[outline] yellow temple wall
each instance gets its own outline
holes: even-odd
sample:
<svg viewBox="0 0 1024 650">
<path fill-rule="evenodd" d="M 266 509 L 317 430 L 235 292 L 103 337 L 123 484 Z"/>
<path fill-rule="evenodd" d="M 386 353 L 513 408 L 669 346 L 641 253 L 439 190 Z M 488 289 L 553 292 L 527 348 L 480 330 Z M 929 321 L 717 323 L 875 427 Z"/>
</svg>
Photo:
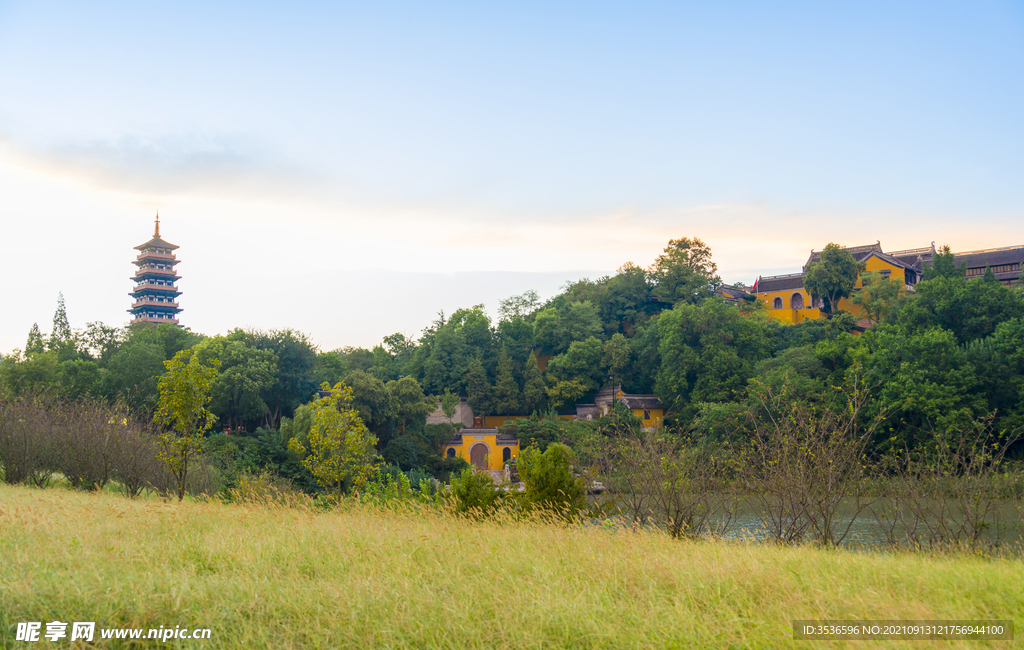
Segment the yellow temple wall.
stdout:
<svg viewBox="0 0 1024 650">
<path fill-rule="evenodd" d="M 520 450 L 519 444 L 508 445 L 496 443 L 496 434 L 492 433 L 486 434 L 470 434 L 462 433 L 462 445 L 447 445 L 445 449 L 445 456 L 449 449 L 454 449 L 456 456 L 462 458 L 468 463 L 472 464 L 471 457 L 471 449 L 478 443 L 482 443 L 488 447 L 487 464 L 487 470 L 499 471 L 504 469 L 503 449 L 507 447 L 511 450 L 511 458 L 518 458 Z"/>
<path fill-rule="evenodd" d="M 796 324 L 808 319 L 822 318 L 824 314 L 817 308 L 809 307 L 811 303 L 811 296 L 804 288 L 770 292 L 757 292 L 757 299 L 765 304 L 771 317 L 786 324 Z M 899 280 L 901 293 L 905 292 L 904 269 L 875 256 L 871 256 L 866 260 L 864 272 L 875 272 L 890 271 L 890 276 Z M 849 312 L 859 319 L 865 317 L 863 310 L 848 298 L 842 298 L 836 308 Z M 790 306 L 793 293 L 802 295 L 805 307 L 801 309 L 794 309 Z M 776 297 L 781 298 L 784 306 L 780 309 L 772 309 Z M 862 282 L 859 276 L 853 291 L 862 289 Z"/>
</svg>

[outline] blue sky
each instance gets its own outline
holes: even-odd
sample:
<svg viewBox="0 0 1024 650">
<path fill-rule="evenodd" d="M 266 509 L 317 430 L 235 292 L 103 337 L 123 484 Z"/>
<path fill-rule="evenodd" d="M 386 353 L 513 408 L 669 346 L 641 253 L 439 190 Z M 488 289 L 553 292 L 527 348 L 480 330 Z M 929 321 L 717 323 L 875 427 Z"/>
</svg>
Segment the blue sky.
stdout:
<svg viewBox="0 0 1024 650">
<path fill-rule="evenodd" d="M 159 207 L 167 239 L 181 246 L 183 323 L 211 335 L 235 327 L 298 327 L 325 346 L 372 345 L 394 330 L 415 335 L 438 311 L 484 302 L 492 311 L 500 298 L 534 287 L 549 296 L 566 280 L 609 273 L 626 260 L 648 265 L 671 237 L 700 237 L 711 245 L 724 280 L 752 282 L 758 275 L 796 270 L 812 247 L 880 241 L 887 250 L 947 242 L 958 250 L 1024 243 L 1024 4 L 1008 2 L 930 3 L 714 3 L 650 2 L 510 3 L 0 2 L 0 216 L 8 245 L 0 260 L 0 286 L 7 306 L 0 322 L 0 351 L 20 346 L 33 320 L 47 329 L 57 292 L 64 291 L 73 325 L 125 320 L 133 245 L 146 240 Z M 88 281 L 59 272 L 53 256 L 73 259 Z"/>
</svg>

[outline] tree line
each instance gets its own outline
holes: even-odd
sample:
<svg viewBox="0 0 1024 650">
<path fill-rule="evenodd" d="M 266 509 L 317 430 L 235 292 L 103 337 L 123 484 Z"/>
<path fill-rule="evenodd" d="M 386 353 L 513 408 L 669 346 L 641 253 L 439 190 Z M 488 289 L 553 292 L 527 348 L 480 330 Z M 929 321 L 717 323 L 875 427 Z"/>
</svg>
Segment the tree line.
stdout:
<svg viewBox="0 0 1024 650">
<path fill-rule="evenodd" d="M 374 347 L 320 351 L 307 335 L 293 330 L 234 330 L 224 335 L 206 336 L 170 325 L 134 324 L 118 328 L 95 322 L 73 330 L 61 298 L 48 335 L 33 324 L 24 348 L 0 358 L 0 392 L 9 400 L 43 393 L 68 404 L 97 399 L 151 419 L 156 415 L 166 363 L 185 350 L 202 365 L 218 367 L 210 382 L 211 433 L 230 429 L 232 436 L 210 436 L 205 446 L 211 462 L 230 481 L 241 472 L 268 468 L 312 491 L 320 488 L 290 441 L 305 441 L 313 427 L 319 387 L 342 382 L 351 393 L 351 408 L 375 439 L 375 450 L 388 465 L 415 476 L 445 478 L 461 468 L 439 453 L 454 429 L 446 425 L 425 425 L 426 416 L 446 397 L 465 396 L 476 414 L 537 416 L 509 426 L 527 446 L 566 443 L 585 459 L 592 435 L 604 425 L 569 422 L 551 417 L 614 382 L 628 392 L 656 394 L 668 408 L 665 430 L 719 444 L 736 443 L 753 435 L 748 413 L 759 408 L 759 389 L 785 395 L 789 403 L 815 408 L 834 387 L 846 385 L 854 375 L 870 378 L 870 398 L 860 411 L 862 418 L 880 418 L 865 450 L 878 455 L 894 449 L 921 450 L 935 445 L 934 433 L 961 428 L 986 417 L 993 432 L 1019 431 L 1024 425 L 1024 310 L 1020 287 L 1008 288 L 989 276 L 968 281 L 947 250 L 940 254 L 911 293 L 866 290 L 854 299 L 868 302 L 876 325 L 862 333 L 849 313 L 832 311 L 824 318 L 786 326 L 771 319 L 755 299 L 731 304 L 714 295 L 721 283 L 709 249 L 700 239 L 674 239 L 648 268 L 626 263 L 613 275 L 570 283 L 546 302 L 533 290 L 500 301 L 496 323 L 479 304 L 438 316 L 415 340 L 397 332 Z M 852 287 L 861 269 L 847 265 L 841 280 Z"/>
</svg>

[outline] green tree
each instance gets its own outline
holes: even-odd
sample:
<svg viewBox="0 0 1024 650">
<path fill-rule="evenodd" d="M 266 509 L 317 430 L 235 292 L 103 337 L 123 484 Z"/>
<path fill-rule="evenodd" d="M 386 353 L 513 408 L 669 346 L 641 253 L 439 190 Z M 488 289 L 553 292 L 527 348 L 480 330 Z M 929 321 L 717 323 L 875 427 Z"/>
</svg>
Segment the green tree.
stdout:
<svg viewBox="0 0 1024 650">
<path fill-rule="evenodd" d="M 164 362 L 167 371 L 159 380 L 159 400 L 155 420 L 167 428 L 159 434 L 158 439 L 161 449 L 159 457 L 168 467 L 175 480 L 179 501 L 183 499 L 191 466 L 195 458 L 203 452 L 204 433 L 211 429 L 216 419 L 215 415 L 205 407 L 211 401 L 210 391 L 217 374 L 218 359 L 211 360 L 209 365 L 203 365 L 191 350 L 178 352 L 171 360 Z"/>
<path fill-rule="evenodd" d="M 460 400 L 458 394 L 451 392 L 447 387 L 441 401 L 441 408 L 447 420 L 450 422 L 456 413 Z"/>
<path fill-rule="evenodd" d="M 1000 283 L 969 280 L 959 276 L 948 277 L 944 275 L 920 282 L 916 285 L 914 294 L 891 315 L 890 320 L 902 327 L 907 334 L 915 334 L 937 326 L 952 332 L 961 344 L 990 336 L 1000 323 L 1024 316 L 1024 303 L 1018 293 Z"/>
<path fill-rule="evenodd" d="M 402 372 L 404 367 L 411 359 L 415 351 L 416 345 L 414 341 L 401 333 L 394 333 L 394 334 L 384 337 L 382 345 L 393 358 L 395 362 L 397 371 Z"/>
<path fill-rule="evenodd" d="M 451 496 L 454 502 L 456 513 L 477 517 L 488 515 L 498 508 L 503 498 L 503 492 L 499 491 L 491 478 L 486 474 L 476 472 L 472 467 L 467 467 L 451 479 Z"/>
<path fill-rule="evenodd" d="M 5 389 L 16 395 L 34 391 L 43 391 L 55 385 L 57 378 L 58 354 L 54 351 L 48 351 L 25 357 L 16 349 L 14 354 L 3 357 L 0 361 L 0 381 Z"/>
<path fill-rule="evenodd" d="M 537 312 L 534 323 L 534 342 L 541 350 L 549 354 L 557 354 L 564 350 L 563 343 L 566 339 L 561 315 L 555 307 L 549 307 Z"/>
<path fill-rule="evenodd" d="M 630 262 L 619 267 L 616 275 L 608 280 L 606 294 L 598 304 L 607 334 L 622 333 L 632 337 L 637 326 L 661 308 L 658 302 L 650 300 L 652 287 L 652 280 L 647 270 Z"/>
<path fill-rule="evenodd" d="M 76 400 L 87 395 L 94 395 L 98 393 L 101 385 L 101 371 L 99 367 L 94 361 L 81 359 L 75 359 L 60 362 L 57 366 L 57 381 L 60 393 L 69 398 Z"/>
<path fill-rule="evenodd" d="M 500 321 L 524 320 L 531 315 L 537 310 L 541 303 L 539 295 L 537 291 L 530 289 L 521 294 L 511 296 L 499 302 L 498 312 Z"/>
<path fill-rule="evenodd" d="M 930 280 L 936 278 L 964 278 L 966 274 L 966 261 L 958 267 L 955 261 L 955 257 L 948 245 L 943 245 L 933 259 L 931 264 L 927 266 L 923 269 L 923 280 Z"/>
<path fill-rule="evenodd" d="M 61 355 L 63 361 L 67 354 L 74 352 L 76 347 L 75 338 L 68 321 L 63 294 L 59 292 L 57 307 L 54 314 L 53 321 L 53 328 L 48 342 L 50 349 L 58 351 Z"/>
<path fill-rule="evenodd" d="M 717 274 L 717 266 L 711 259 L 711 249 L 698 238 L 691 239 L 685 238 L 670 240 L 664 251 L 654 262 L 650 271 L 650 277 L 654 284 L 651 294 L 670 304 L 676 304 L 682 301 L 695 303 L 710 295 L 712 291 L 721 281 Z"/>
<path fill-rule="evenodd" d="M 25 354 L 27 357 L 45 352 L 46 347 L 44 338 L 40 331 L 37 323 L 33 323 L 27 338 L 25 349 Z"/>
<path fill-rule="evenodd" d="M 599 389 L 605 375 L 601 368 L 601 362 L 603 354 L 603 345 L 600 340 L 593 336 L 585 340 L 573 342 L 565 353 L 552 358 L 548 363 L 547 370 L 548 376 L 558 382 L 568 382 L 575 381 L 582 385 L 587 393 Z"/>
<path fill-rule="evenodd" d="M 314 380 L 314 386 L 318 386 L 324 383 L 332 385 L 342 380 L 347 372 L 345 363 L 341 356 L 335 352 L 322 352 L 317 354 L 312 371 L 312 376 Z"/>
<path fill-rule="evenodd" d="M 583 341 L 592 337 L 600 337 L 604 331 L 597 308 L 589 301 L 570 302 L 562 315 L 561 324 L 564 331 L 564 338 L 560 347 L 564 351 L 575 341 Z"/>
<path fill-rule="evenodd" d="M 84 335 L 85 344 L 89 353 L 98 363 L 101 367 L 105 367 L 113 355 L 123 343 L 124 333 L 122 329 L 106 325 L 99 321 L 88 323 Z"/>
<path fill-rule="evenodd" d="M 269 332 L 236 330 L 232 335 L 245 342 L 247 346 L 263 351 L 270 351 L 276 359 L 276 366 L 273 383 L 260 390 L 260 396 L 267 406 L 262 426 L 276 428 L 281 417 L 291 417 L 295 409 L 310 399 L 319 384 L 314 376 L 314 371 L 317 361 L 317 348 L 305 334 L 288 328 L 282 330 L 273 330 Z"/>
<path fill-rule="evenodd" d="M 395 381 L 388 382 L 385 387 L 404 435 L 407 423 L 414 422 L 421 426 L 425 422 L 425 418 L 437 408 L 435 402 L 425 396 L 421 386 L 413 377 L 405 377 Z"/>
<path fill-rule="evenodd" d="M 414 358 L 414 366 L 416 357 L 426 357 L 421 362 L 424 389 L 433 394 L 441 394 L 446 387 L 459 393 L 465 385 L 468 357 L 466 334 L 450 322 L 442 325 L 422 342 Z"/>
<path fill-rule="evenodd" d="M 846 372 L 849 378 L 861 365 L 880 386 L 866 410 L 871 416 L 881 412 L 890 413 L 888 423 L 898 441 L 912 448 L 921 432 L 931 429 L 944 430 L 959 423 L 964 412 L 976 417 L 985 415 L 988 410 L 985 396 L 980 392 L 977 372 L 952 332 L 935 327 L 909 335 L 898 327 L 883 324 L 862 335 L 850 352 L 853 363 Z"/>
<path fill-rule="evenodd" d="M 397 379 L 399 375 L 394 356 L 381 345 L 377 345 L 372 349 L 373 364 L 368 372 L 382 381 L 387 382 Z"/>
<path fill-rule="evenodd" d="M 196 345 L 194 349 L 201 362 L 209 364 L 212 359 L 220 360 L 220 372 L 214 382 L 211 393 L 212 401 L 211 409 L 232 429 L 242 429 L 246 422 L 253 422 L 265 417 L 269 409 L 262 396 L 265 391 L 274 385 L 278 359 L 272 350 L 262 350 L 246 345 L 244 332 L 237 330 L 226 336 L 219 336 L 207 339 Z"/>
<path fill-rule="evenodd" d="M 485 370 L 481 361 L 476 358 L 469 366 L 467 374 L 468 404 L 476 416 L 485 416 L 494 412 L 493 391 Z"/>
<path fill-rule="evenodd" d="M 829 243 L 821 253 L 819 260 L 809 265 L 804 280 L 804 288 L 815 298 L 822 298 L 829 315 L 835 312 L 840 299 L 849 297 L 854 289 L 863 266 L 856 261 L 848 250 L 834 243 Z"/>
<path fill-rule="evenodd" d="M 467 347 L 481 356 L 487 356 L 493 341 L 490 318 L 486 314 L 482 303 L 469 308 L 458 309 L 454 312 L 449 320 L 448 325 L 455 328 L 464 337 Z"/>
<path fill-rule="evenodd" d="M 191 348 L 205 337 L 186 328 L 167 323 L 155 325 L 144 321 L 136 321 L 128 326 L 126 338 L 128 343 L 143 341 L 156 343 L 161 346 L 165 360 L 171 359 L 180 351 Z"/>
<path fill-rule="evenodd" d="M 862 289 L 852 297 L 852 303 L 860 307 L 872 322 L 877 323 L 886 316 L 899 298 L 902 283 L 892 277 L 875 272 L 861 274 Z"/>
<path fill-rule="evenodd" d="M 521 391 L 513 373 L 512 363 L 508 356 L 506 348 L 503 346 L 499 357 L 497 377 L 494 392 L 495 408 L 498 413 L 505 415 L 519 414 L 523 409 Z"/>
<path fill-rule="evenodd" d="M 670 311 L 662 312 L 658 319 L 660 368 L 657 375 L 656 392 L 665 404 L 677 403 L 681 406 L 703 402 L 735 401 L 750 375 L 754 362 L 769 357 L 774 350 L 774 342 L 769 336 L 765 318 L 754 315 L 741 315 L 736 309 L 721 302 L 712 300 L 699 305 L 680 304 Z"/>
<path fill-rule="evenodd" d="M 525 485 L 523 501 L 531 507 L 538 507 L 554 512 L 567 519 L 576 519 L 586 508 L 586 480 L 574 475 L 573 468 L 574 455 L 571 448 L 561 443 L 551 443 L 544 452 L 534 447 L 523 449 L 518 460 L 519 474 Z"/>
<path fill-rule="evenodd" d="M 574 404 L 588 392 L 588 387 L 581 380 L 573 378 L 560 380 L 554 379 L 550 380 L 552 385 L 547 389 L 547 395 L 549 403 L 556 408 L 563 408 Z"/>
<path fill-rule="evenodd" d="M 335 493 L 340 500 L 344 485 L 349 481 L 358 492 L 380 465 L 381 460 L 376 451 L 377 439 L 364 424 L 358 413 L 352 406 L 354 398 L 352 391 L 343 381 L 332 387 L 324 384 L 321 390 L 330 391 L 328 395 L 313 401 L 309 406 L 312 416 L 312 425 L 304 443 L 296 437 L 289 441 L 289 449 L 304 455 L 302 462 L 322 487 Z"/>
<path fill-rule="evenodd" d="M 530 413 L 543 411 L 547 397 L 547 388 L 542 374 L 538 365 L 536 354 L 531 352 L 529 356 L 524 374 L 524 385 L 522 394 L 525 410 Z"/>
<path fill-rule="evenodd" d="M 152 412 L 158 400 L 159 392 L 158 385 L 160 376 L 165 369 L 164 347 L 158 342 L 141 337 L 136 337 L 126 343 L 112 355 L 108 363 L 101 390 L 105 396 L 111 399 L 120 399 L 136 410 Z"/>
<path fill-rule="evenodd" d="M 396 411 L 397 405 L 386 385 L 379 379 L 368 373 L 358 370 L 348 374 L 345 380 L 345 385 L 352 391 L 351 407 L 359 413 L 362 422 L 379 437 L 388 438 L 390 434 L 389 429 L 396 419 L 397 415 Z"/>
<path fill-rule="evenodd" d="M 621 380 L 632 359 L 631 358 L 632 354 L 628 339 L 620 333 L 616 333 L 608 340 L 604 342 L 601 366 L 604 370 L 613 375 Z"/>
<path fill-rule="evenodd" d="M 498 335 L 503 345 L 507 346 L 510 356 L 518 363 L 523 363 L 534 345 L 534 323 L 520 318 L 513 319 L 500 321 L 498 325 Z"/>
</svg>

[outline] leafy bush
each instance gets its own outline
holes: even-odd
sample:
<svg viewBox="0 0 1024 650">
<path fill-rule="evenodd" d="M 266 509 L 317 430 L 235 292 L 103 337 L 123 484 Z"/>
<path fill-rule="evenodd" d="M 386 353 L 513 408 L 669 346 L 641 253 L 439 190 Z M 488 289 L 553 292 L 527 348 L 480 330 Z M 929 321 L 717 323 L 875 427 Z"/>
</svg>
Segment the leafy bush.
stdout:
<svg viewBox="0 0 1024 650">
<path fill-rule="evenodd" d="M 468 466 L 457 477 L 452 479 L 450 486 L 450 494 L 454 502 L 456 512 L 472 515 L 481 516 L 494 512 L 501 504 L 504 493 L 500 491 L 488 475 L 476 472 Z"/>
<path fill-rule="evenodd" d="M 543 452 L 535 448 L 527 448 L 521 452 L 518 463 L 519 474 L 525 485 L 525 490 L 522 499 L 527 506 L 549 510 L 569 519 L 575 518 L 586 509 L 586 480 L 573 474 L 573 452 L 569 447 L 560 443 L 553 443 Z"/>
<path fill-rule="evenodd" d="M 378 469 L 376 474 L 367 483 L 359 496 L 360 502 L 388 506 L 392 506 L 410 503 L 417 503 L 431 505 L 440 504 L 444 495 L 439 491 L 440 483 L 421 473 L 416 477 L 416 485 L 411 481 L 410 474 L 404 473 L 392 466 Z"/>
</svg>

